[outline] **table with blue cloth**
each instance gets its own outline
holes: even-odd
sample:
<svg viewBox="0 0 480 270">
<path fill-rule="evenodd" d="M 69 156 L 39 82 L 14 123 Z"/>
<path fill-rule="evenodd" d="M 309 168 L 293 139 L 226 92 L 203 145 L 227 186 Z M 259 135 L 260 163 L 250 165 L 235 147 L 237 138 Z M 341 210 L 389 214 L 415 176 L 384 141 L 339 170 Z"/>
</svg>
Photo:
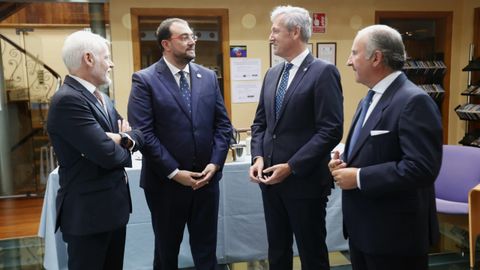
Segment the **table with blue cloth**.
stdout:
<svg viewBox="0 0 480 270">
<path fill-rule="evenodd" d="M 217 256 L 219 263 L 224 264 L 243 261 L 252 261 L 267 259 L 267 246 L 266 231 L 260 187 L 249 181 L 248 173 L 250 162 L 234 162 L 225 164 L 222 180 L 220 182 L 220 195 L 218 229 Z M 124 269 L 152 269 L 154 244 L 154 238 L 150 215 L 146 202 L 143 190 L 139 185 L 141 161 L 134 157 L 134 167 L 127 169 L 132 198 L 133 210 L 127 228 Z M 67 250 L 60 231 L 54 232 L 56 212 L 55 199 L 59 185 L 58 172 L 56 168 L 49 176 L 43 206 L 39 230 L 39 234 L 45 241 L 44 267 L 49 270 L 67 269 Z M 348 246 L 342 235 L 341 190 L 337 188 L 332 190 L 327 207 L 327 245 L 330 251 L 347 250 Z M 179 254 L 179 268 L 193 267 L 193 263 L 188 240 L 188 232 L 185 231 Z"/>
</svg>

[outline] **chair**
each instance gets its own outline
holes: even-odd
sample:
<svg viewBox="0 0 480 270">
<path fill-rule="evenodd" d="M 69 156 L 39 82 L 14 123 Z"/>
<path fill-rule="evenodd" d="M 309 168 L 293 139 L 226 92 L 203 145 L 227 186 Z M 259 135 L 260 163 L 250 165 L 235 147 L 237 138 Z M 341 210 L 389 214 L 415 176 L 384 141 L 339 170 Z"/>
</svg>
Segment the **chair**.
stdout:
<svg viewBox="0 0 480 270">
<path fill-rule="evenodd" d="M 469 246 L 470 250 L 470 268 L 473 269 L 475 264 L 475 250 L 477 237 L 480 233 L 480 148 L 465 146 L 443 145 L 443 155 L 441 168 L 438 176 L 435 182 L 437 211 L 439 213 L 452 215 L 468 215 Z"/>
</svg>

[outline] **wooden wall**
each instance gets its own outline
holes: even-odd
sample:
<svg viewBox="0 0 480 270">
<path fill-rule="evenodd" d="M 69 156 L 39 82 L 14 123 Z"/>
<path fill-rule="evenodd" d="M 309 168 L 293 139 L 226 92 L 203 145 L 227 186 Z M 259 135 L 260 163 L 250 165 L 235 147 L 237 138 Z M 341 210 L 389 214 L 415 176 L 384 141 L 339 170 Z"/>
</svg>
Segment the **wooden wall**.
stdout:
<svg viewBox="0 0 480 270">
<path fill-rule="evenodd" d="M 23 25 L 27 24 L 32 25 L 90 25 L 90 20 L 89 4 L 85 3 L 30 3 L 14 14 L 1 21 L 0 25 Z M 108 24 L 109 16 L 109 10 L 108 3 L 106 3 L 103 8 L 104 14 L 104 19 Z"/>
</svg>

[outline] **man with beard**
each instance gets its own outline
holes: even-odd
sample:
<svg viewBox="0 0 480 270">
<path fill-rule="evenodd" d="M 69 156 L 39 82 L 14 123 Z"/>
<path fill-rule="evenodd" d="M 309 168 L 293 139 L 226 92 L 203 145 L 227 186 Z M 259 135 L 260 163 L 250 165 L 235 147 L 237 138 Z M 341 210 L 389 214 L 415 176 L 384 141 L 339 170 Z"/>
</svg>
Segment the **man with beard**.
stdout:
<svg viewBox="0 0 480 270">
<path fill-rule="evenodd" d="M 171 270 L 178 268 L 178 255 L 184 229 L 186 223 L 190 234 L 190 245 L 196 269 L 213 270 L 216 266 L 216 248 L 219 193 L 219 181 L 222 175 L 221 171 L 228 151 L 229 141 L 232 129 L 219 88 L 217 77 L 214 72 L 191 62 L 195 57 L 195 46 L 196 38 L 186 21 L 176 18 L 168 18 L 161 23 L 156 32 L 158 44 L 163 55 L 158 62 L 145 69 L 133 74 L 132 87 L 128 107 L 129 118 L 133 126 L 143 131 L 145 135 L 145 146 L 142 151 L 143 158 L 140 184 L 144 191 L 151 214 L 155 238 L 154 269 Z"/>
<path fill-rule="evenodd" d="M 61 55 L 69 73 L 61 87 L 52 98 L 47 123 L 48 132 L 58 160 L 60 187 L 56 200 L 57 206 L 56 229 L 61 228 L 64 240 L 68 245 L 68 270 L 101 269 L 122 270 L 123 262 L 126 226 L 132 209 L 128 184 L 124 168 L 132 166 L 130 150 L 135 150 L 141 146 L 143 138 L 139 130 L 132 131 L 127 121 L 122 119 L 107 96 L 99 92 L 99 88 L 111 83 L 108 73 L 114 65 L 110 58 L 107 40 L 100 36 L 86 31 L 77 31 L 66 38 Z"/>
</svg>

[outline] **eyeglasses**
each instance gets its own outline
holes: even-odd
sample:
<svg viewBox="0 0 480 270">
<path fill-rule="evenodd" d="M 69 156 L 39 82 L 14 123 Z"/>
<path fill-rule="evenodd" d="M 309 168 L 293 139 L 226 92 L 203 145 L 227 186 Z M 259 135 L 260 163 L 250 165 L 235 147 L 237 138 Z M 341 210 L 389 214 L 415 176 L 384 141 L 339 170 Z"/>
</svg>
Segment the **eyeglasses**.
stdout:
<svg viewBox="0 0 480 270">
<path fill-rule="evenodd" d="M 183 42 L 186 42 L 191 40 L 195 42 L 197 41 L 198 37 L 193 34 L 183 34 L 173 37 L 174 36 L 170 37 L 170 40 L 177 39 Z"/>
</svg>

